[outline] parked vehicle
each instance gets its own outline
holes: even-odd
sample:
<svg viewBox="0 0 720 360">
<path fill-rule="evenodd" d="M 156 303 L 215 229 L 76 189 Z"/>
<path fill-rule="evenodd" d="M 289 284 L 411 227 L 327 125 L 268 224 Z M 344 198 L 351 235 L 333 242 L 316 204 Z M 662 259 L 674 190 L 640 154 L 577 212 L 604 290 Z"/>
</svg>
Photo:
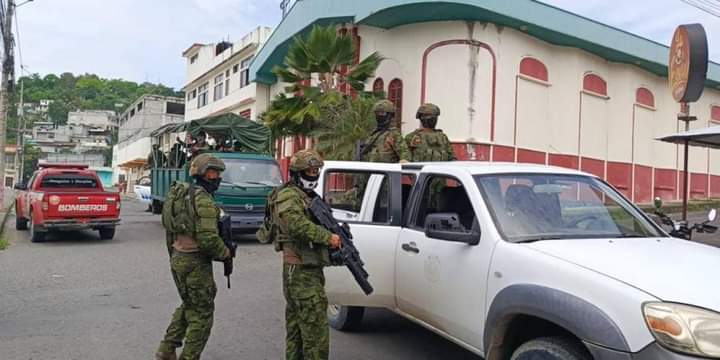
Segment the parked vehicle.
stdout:
<svg viewBox="0 0 720 360">
<path fill-rule="evenodd" d="M 118 193 L 105 191 L 97 174 L 85 165 L 59 164 L 45 164 L 41 163 L 27 184 L 19 184 L 14 187 L 20 191 L 15 202 L 16 220 L 16 230 L 29 230 L 32 242 L 44 242 L 47 232 L 90 229 L 99 231 L 101 239 L 108 240 L 114 238 L 116 226 L 120 223 L 121 200 Z"/>
<path fill-rule="evenodd" d="M 269 129 L 261 125 L 233 114 L 226 114 L 222 116 L 192 121 L 182 128 L 174 128 L 174 131 L 184 131 L 193 135 L 204 133 L 216 139 L 224 139 L 239 151 L 225 152 L 210 152 L 225 163 L 227 169 L 222 173 L 223 182 L 214 197 L 217 205 L 227 214 L 231 216 L 233 233 L 240 234 L 255 233 L 263 223 L 267 196 L 275 188 L 283 184 L 283 177 L 278 162 L 269 154 L 270 140 Z M 152 187 L 152 212 L 159 215 L 168 192 L 173 183 L 177 181 L 186 182 L 190 181 L 188 173 L 189 163 L 182 161 L 185 165 L 181 168 L 155 168 L 151 169 Z"/>
<path fill-rule="evenodd" d="M 366 307 L 385 307 L 488 359 L 550 359 L 573 360 L 602 359 L 681 359 L 720 358 L 720 292 L 711 280 L 720 262 L 720 249 L 671 237 L 608 183 L 591 175 L 572 170 L 534 165 L 466 162 L 415 164 L 387 164 L 327 161 L 318 190 L 332 206 L 337 220 L 348 223 L 375 291 L 367 297 L 344 268 L 334 267 L 326 271 L 329 321 L 334 328 L 347 331 L 359 328 Z"/>
</svg>

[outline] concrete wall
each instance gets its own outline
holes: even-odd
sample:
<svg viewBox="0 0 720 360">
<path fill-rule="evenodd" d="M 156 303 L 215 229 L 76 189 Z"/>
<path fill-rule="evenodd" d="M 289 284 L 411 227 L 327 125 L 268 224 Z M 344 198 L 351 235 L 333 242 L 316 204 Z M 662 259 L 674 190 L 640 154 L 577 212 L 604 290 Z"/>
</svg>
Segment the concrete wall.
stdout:
<svg viewBox="0 0 720 360">
<path fill-rule="evenodd" d="M 113 124 L 113 120 L 115 113 L 111 111 L 84 111 L 80 112 L 68 112 L 68 124 L 75 125 L 84 125 L 102 127 L 106 128 L 109 127 Z"/>
</svg>

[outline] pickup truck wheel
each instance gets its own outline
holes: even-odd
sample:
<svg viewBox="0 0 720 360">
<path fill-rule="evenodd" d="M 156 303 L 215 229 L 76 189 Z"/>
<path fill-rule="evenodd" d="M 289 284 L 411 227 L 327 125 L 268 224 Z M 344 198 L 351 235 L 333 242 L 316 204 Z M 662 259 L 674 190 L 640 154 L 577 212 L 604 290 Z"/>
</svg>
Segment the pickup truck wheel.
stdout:
<svg viewBox="0 0 720 360">
<path fill-rule="evenodd" d="M 44 232 L 39 232 L 35 230 L 35 227 L 33 223 L 31 218 L 28 222 L 28 226 L 30 233 L 31 242 L 36 243 L 44 242 L 46 238 L 46 233 Z"/>
<path fill-rule="evenodd" d="M 592 358 L 588 352 L 578 341 L 574 341 L 563 337 L 549 337 L 531 340 L 520 346 L 512 355 L 511 360 L 532 360 L 536 359 L 551 360 L 591 360 Z"/>
<path fill-rule="evenodd" d="M 16 216 L 16 230 L 27 230 L 28 228 L 28 220 L 20 217 Z"/>
<path fill-rule="evenodd" d="M 342 331 L 352 331 L 360 328 L 365 309 L 364 307 L 350 306 L 346 306 L 334 304 L 330 304 L 327 311 L 329 324 L 334 329 Z"/>
<path fill-rule="evenodd" d="M 105 240 L 111 240 L 114 238 L 115 232 L 115 227 L 110 227 L 112 228 L 103 228 L 99 229 L 100 239 Z"/>
<path fill-rule="evenodd" d="M 152 214 L 154 214 L 159 215 L 157 214 L 162 214 L 163 203 L 157 200 L 152 200 L 151 207 Z"/>
</svg>

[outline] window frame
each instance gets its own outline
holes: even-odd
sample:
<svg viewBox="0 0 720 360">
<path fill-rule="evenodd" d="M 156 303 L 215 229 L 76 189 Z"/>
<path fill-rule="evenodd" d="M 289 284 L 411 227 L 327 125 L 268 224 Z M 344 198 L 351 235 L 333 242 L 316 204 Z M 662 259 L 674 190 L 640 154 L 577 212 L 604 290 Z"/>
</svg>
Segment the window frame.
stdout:
<svg viewBox="0 0 720 360">
<path fill-rule="evenodd" d="M 208 105 L 208 100 L 209 92 L 208 90 L 209 86 L 209 82 L 205 82 L 204 84 L 200 85 L 197 89 L 198 94 L 197 99 L 198 108 L 201 108 Z"/>
<path fill-rule="evenodd" d="M 412 188 L 407 209 L 406 218 L 403 225 L 406 228 L 425 233 L 425 228 L 416 226 L 417 217 L 421 202 L 425 192 L 433 178 L 441 177 L 447 180 L 452 180 L 462 185 L 465 190 L 465 194 L 473 207 L 474 216 L 479 230 L 480 230 L 480 219 L 478 216 L 478 212 L 472 204 L 472 200 L 468 192 L 467 187 L 457 176 L 446 174 L 434 173 L 421 173 L 416 176 L 416 181 Z M 419 184 L 421 186 L 420 191 L 416 191 Z"/>
<path fill-rule="evenodd" d="M 213 101 L 217 101 L 223 98 L 224 96 L 224 72 L 217 75 L 214 78 L 213 85 L 214 83 L 213 90 Z"/>
<path fill-rule="evenodd" d="M 383 175 L 388 181 L 388 221 L 382 223 L 370 221 L 339 221 L 343 223 L 362 225 L 389 226 L 394 227 L 402 227 L 402 189 L 392 185 L 395 184 L 401 185 L 403 172 L 387 171 L 378 171 L 363 169 L 331 168 L 322 172 L 323 188 L 319 190 L 322 192 L 322 198 L 326 199 L 325 187 L 327 187 L 329 175 L 334 173 L 359 174 L 369 174 L 368 180 L 373 175 Z M 374 210 L 378 199 L 377 195 L 372 205 Z M 373 210 L 373 219 L 375 214 Z"/>
</svg>

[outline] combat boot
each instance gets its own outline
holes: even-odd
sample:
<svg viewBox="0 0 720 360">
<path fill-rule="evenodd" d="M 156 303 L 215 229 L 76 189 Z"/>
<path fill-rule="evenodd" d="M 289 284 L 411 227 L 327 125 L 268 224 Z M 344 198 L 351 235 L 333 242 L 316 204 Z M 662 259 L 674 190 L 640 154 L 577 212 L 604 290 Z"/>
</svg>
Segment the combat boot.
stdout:
<svg viewBox="0 0 720 360">
<path fill-rule="evenodd" d="M 171 352 L 162 352 L 158 351 L 155 355 L 155 359 L 158 360 L 177 360 L 177 357 L 175 351 Z"/>
</svg>

